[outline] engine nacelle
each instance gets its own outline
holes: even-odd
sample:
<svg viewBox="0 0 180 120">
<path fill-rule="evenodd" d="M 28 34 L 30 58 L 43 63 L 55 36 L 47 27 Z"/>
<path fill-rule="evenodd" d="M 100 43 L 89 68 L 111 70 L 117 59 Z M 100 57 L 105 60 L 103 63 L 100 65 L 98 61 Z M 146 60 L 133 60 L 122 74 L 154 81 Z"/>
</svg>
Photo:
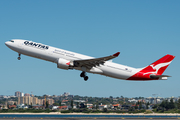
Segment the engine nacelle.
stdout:
<svg viewBox="0 0 180 120">
<path fill-rule="evenodd" d="M 72 67 L 71 62 L 71 61 L 61 58 L 59 58 L 57 63 L 57 67 L 63 69 L 68 70 L 71 65 Z"/>
</svg>

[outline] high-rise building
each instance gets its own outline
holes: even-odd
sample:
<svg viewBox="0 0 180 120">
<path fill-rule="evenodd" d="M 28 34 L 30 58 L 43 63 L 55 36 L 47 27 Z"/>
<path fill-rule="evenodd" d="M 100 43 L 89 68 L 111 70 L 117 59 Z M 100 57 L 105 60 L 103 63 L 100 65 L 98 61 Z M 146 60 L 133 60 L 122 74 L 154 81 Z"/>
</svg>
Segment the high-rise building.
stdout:
<svg viewBox="0 0 180 120">
<path fill-rule="evenodd" d="M 54 102 L 54 100 L 52 99 L 48 99 L 49 106 L 50 104 L 51 106 Z"/>
<path fill-rule="evenodd" d="M 44 99 L 38 99 L 38 103 L 36 104 L 43 105 L 43 103 Z"/>
<path fill-rule="evenodd" d="M 29 93 L 25 93 L 24 96 L 30 96 L 30 94 Z"/>
<path fill-rule="evenodd" d="M 31 105 L 32 101 L 32 97 L 30 96 L 24 96 L 24 104 Z"/>
<path fill-rule="evenodd" d="M 45 105 L 45 99 L 38 99 L 37 97 L 31 96 L 29 95 L 31 94 L 26 93 L 24 96 L 18 97 L 18 104 L 17 102 L 18 105 L 21 104 L 34 105 L 38 105 L 36 104 L 40 105 L 44 105 L 43 104 Z M 49 98 L 47 100 L 50 105 L 52 105 L 54 102 L 54 100 Z"/>
<path fill-rule="evenodd" d="M 34 95 L 32 94 L 29 95 L 32 97 L 34 97 Z"/>
<path fill-rule="evenodd" d="M 15 91 L 15 96 L 18 97 L 22 96 L 21 95 L 21 92 L 17 91 L 16 93 Z"/>
<path fill-rule="evenodd" d="M 32 105 L 30 104 L 34 105 L 38 104 L 38 98 L 29 96 L 25 96 L 21 97 L 18 97 L 18 104 L 23 104 Z M 41 105 L 41 104 L 40 103 L 40 105 Z"/>
<path fill-rule="evenodd" d="M 38 104 L 38 98 L 34 97 L 32 97 L 32 104 L 34 105 Z"/>
<path fill-rule="evenodd" d="M 64 92 L 63 96 L 67 96 L 71 94 L 67 92 Z"/>
<path fill-rule="evenodd" d="M 24 104 L 24 97 L 18 97 L 18 106 L 20 104 Z"/>
<path fill-rule="evenodd" d="M 21 97 L 25 96 L 23 95 L 25 94 L 21 92 Z"/>
</svg>

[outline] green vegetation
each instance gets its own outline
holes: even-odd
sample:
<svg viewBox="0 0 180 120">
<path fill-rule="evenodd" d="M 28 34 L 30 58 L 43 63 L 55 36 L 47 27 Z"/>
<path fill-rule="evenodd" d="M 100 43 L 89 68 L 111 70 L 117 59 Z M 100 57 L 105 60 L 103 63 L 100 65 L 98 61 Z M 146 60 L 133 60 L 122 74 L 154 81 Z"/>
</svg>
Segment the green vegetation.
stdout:
<svg viewBox="0 0 180 120">
<path fill-rule="evenodd" d="M 61 113 L 143 113 L 147 111 L 143 109 L 143 110 L 128 111 L 122 110 L 109 110 L 105 108 L 106 109 L 100 110 L 89 110 L 86 108 L 82 108 L 84 109 L 73 109 L 61 111 Z"/>
<path fill-rule="evenodd" d="M 177 102 L 173 102 L 173 101 L 172 97 L 169 103 L 168 100 L 164 100 L 161 104 L 158 104 L 154 105 L 153 110 L 153 112 L 160 113 L 180 113 L 180 98 Z"/>
<path fill-rule="evenodd" d="M 0 113 L 42 113 L 42 112 L 46 113 L 53 112 L 57 112 L 55 110 L 45 109 L 2 109 L 1 111 L 0 109 Z"/>
<path fill-rule="evenodd" d="M 143 113 L 145 114 L 149 114 L 154 113 L 150 110 L 147 110 Z"/>
</svg>

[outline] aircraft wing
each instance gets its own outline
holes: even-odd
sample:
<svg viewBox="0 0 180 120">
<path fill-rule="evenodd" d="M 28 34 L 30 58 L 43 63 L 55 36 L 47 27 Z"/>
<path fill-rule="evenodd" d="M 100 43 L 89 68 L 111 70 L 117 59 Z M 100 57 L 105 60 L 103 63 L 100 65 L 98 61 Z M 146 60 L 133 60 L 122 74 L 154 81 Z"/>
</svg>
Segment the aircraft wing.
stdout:
<svg viewBox="0 0 180 120">
<path fill-rule="evenodd" d="M 101 63 L 102 65 L 106 62 L 104 61 L 107 61 L 116 57 L 119 57 L 117 56 L 121 53 L 119 52 L 118 52 L 114 54 L 109 56 L 98 58 L 90 59 L 78 60 L 74 60 L 75 67 L 76 66 L 80 66 L 78 67 L 84 66 L 90 69 L 91 68 L 97 66 L 99 66 Z"/>
</svg>

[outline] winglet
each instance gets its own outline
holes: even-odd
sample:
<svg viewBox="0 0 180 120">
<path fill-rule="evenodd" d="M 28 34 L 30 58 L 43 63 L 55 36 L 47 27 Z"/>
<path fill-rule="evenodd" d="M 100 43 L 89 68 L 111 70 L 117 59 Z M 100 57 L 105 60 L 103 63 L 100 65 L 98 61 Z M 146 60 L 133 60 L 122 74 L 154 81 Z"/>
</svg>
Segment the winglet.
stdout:
<svg viewBox="0 0 180 120">
<path fill-rule="evenodd" d="M 114 54 L 111 56 L 118 57 L 120 53 L 120 52 L 118 52 Z"/>
</svg>

